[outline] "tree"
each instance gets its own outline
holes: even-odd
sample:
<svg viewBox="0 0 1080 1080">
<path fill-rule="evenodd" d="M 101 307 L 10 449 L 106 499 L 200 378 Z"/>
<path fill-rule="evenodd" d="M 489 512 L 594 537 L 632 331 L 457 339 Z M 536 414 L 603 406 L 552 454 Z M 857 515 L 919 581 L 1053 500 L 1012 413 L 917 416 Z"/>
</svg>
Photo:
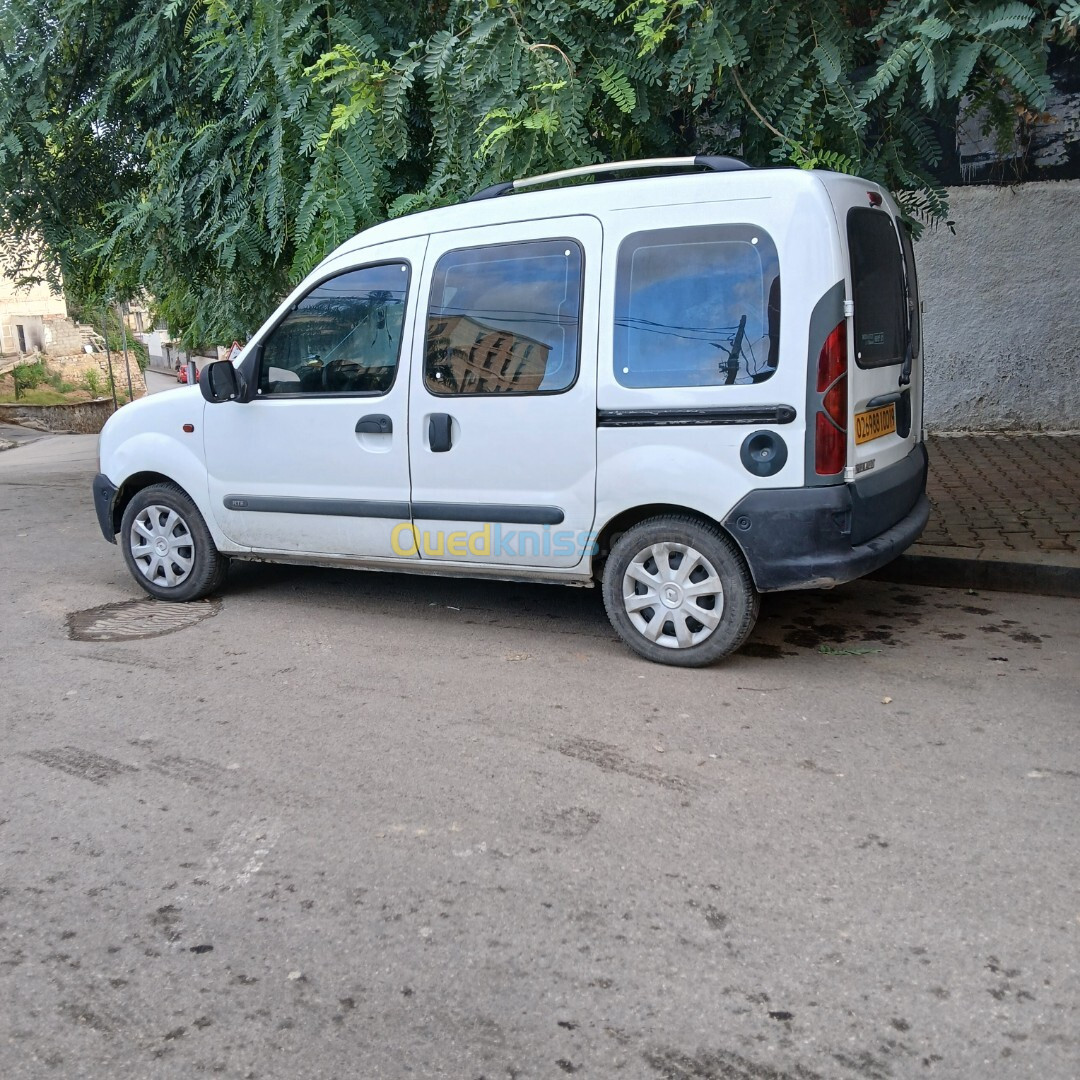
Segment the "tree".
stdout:
<svg viewBox="0 0 1080 1080">
<path fill-rule="evenodd" d="M 702 152 L 734 153 L 756 164 L 783 163 L 858 172 L 898 190 L 909 213 L 929 219 L 944 213 L 944 196 L 931 174 L 940 151 L 936 132 L 961 108 L 986 110 L 987 122 L 1004 135 L 1045 105 L 1047 40 L 1075 40 L 1080 0 L 1053 5 L 919 0 L 883 4 L 839 0 L 707 3 L 685 0 L 434 0 L 425 7 L 399 0 L 233 0 L 167 0 L 0 0 L 0 234 L 23 277 L 46 277 L 79 300 L 122 299 L 144 286 L 157 298 L 161 314 L 191 343 L 247 336 L 283 292 L 338 243 L 379 219 L 454 200 L 496 180 L 607 159 Z"/>
</svg>

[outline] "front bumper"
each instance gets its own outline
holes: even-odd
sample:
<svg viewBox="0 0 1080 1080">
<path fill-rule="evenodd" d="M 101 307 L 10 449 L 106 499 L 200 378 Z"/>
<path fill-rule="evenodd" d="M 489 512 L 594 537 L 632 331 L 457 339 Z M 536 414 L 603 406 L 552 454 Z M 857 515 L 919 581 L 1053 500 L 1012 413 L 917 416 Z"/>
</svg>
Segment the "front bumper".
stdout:
<svg viewBox="0 0 1080 1080">
<path fill-rule="evenodd" d="M 742 499 L 722 522 L 745 556 L 756 587 L 761 592 L 828 587 L 864 576 L 894 560 L 919 537 L 928 522 L 930 506 L 925 494 L 927 459 L 925 448 L 920 444 L 905 459 L 879 474 L 859 481 L 815 488 L 754 490 Z"/>
<path fill-rule="evenodd" d="M 118 489 L 104 474 L 98 473 L 93 483 L 93 496 L 98 522 L 104 537 L 111 543 L 116 543 L 116 529 L 114 525 L 113 507 Z"/>
</svg>

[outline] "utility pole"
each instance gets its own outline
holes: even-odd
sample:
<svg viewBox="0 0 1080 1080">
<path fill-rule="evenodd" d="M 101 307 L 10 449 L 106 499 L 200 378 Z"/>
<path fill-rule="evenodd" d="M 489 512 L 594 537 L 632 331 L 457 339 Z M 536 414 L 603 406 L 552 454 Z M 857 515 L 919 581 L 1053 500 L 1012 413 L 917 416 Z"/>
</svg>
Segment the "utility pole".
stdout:
<svg viewBox="0 0 1080 1080">
<path fill-rule="evenodd" d="M 724 385 L 734 385 L 737 377 L 742 347 L 745 340 L 745 330 L 747 318 L 745 313 L 741 318 L 724 366 L 726 370 Z"/>
<path fill-rule="evenodd" d="M 126 329 L 126 323 L 124 318 L 123 305 L 117 304 L 117 311 L 121 329 L 129 395 L 129 401 L 133 401 L 134 397 L 130 367 L 130 360 L 128 354 L 128 345 Z"/>
<path fill-rule="evenodd" d="M 114 412 L 118 409 L 118 405 L 112 361 L 111 352 L 108 341 L 108 332 L 107 317 L 108 309 L 106 305 L 103 309 L 103 337 L 106 350 L 109 375 L 109 382 L 114 405 Z"/>
</svg>

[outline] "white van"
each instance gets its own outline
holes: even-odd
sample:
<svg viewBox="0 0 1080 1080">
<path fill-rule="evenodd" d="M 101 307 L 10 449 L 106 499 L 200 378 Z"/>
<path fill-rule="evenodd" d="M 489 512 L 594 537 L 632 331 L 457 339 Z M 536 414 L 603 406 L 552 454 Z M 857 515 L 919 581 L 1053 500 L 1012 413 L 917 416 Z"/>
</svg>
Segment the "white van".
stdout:
<svg viewBox="0 0 1080 1080">
<path fill-rule="evenodd" d="M 103 534 L 120 548 L 137 583 L 158 599 L 188 601 L 221 588 L 228 560 L 242 559 L 601 586 L 610 620 L 629 647 L 653 661 L 699 667 L 739 649 L 754 627 L 760 592 L 825 587 L 866 574 L 893 559 L 917 538 L 927 521 L 918 299 L 910 239 L 889 194 L 873 183 L 834 173 L 751 169 L 735 159 L 698 157 L 610 164 L 510 182 L 478 193 L 468 202 L 387 222 L 359 234 L 328 256 L 274 313 L 235 360 L 208 364 L 195 386 L 133 402 L 113 415 L 102 432 L 94 497 Z M 601 182 L 553 185 L 585 176 Z"/>
</svg>

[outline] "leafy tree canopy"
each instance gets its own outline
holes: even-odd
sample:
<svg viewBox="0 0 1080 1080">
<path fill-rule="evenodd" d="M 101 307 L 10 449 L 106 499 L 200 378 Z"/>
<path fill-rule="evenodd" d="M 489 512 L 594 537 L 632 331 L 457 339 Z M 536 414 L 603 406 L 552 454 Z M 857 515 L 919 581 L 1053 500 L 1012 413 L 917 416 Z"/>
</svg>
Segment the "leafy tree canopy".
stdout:
<svg viewBox="0 0 1080 1080">
<path fill-rule="evenodd" d="M 931 177 L 941 151 L 936 133 L 961 107 L 983 109 L 994 129 L 1007 136 L 1046 104 L 1046 43 L 1076 40 L 1080 0 L 1061 3 L 820 0 L 716 0 L 324 0 L 0 0 L 0 238 L 17 275 L 59 281 L 77 302 L 150 291 L 171 328 L 191 343 L 246 337 L 284 291 L 339 242 L 380 219 L 458 199 L 496 180 L 600 161 L 666 154 L 733 153 L 759 165 L 777 163 L 857 172 L 899 191 L 908 211 L 925 219 L 944 213 L 943 194 Z"/>
</svg>

